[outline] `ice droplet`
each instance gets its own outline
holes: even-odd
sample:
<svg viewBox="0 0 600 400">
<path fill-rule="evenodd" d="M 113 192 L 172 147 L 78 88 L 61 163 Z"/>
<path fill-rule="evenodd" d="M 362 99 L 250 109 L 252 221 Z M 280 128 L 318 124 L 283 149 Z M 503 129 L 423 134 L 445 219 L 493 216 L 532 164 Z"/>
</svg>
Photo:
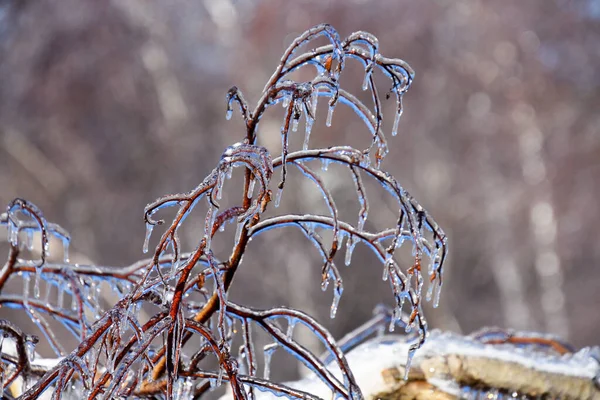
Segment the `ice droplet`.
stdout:
<svg viewBox="0 0 600 400">
<path fill-rule="evenodd" d="M 226 112 L 226 120 L 230 120 L 232 117 L 233 111 L 231 107 L 229 105 Z"/>
</svg>

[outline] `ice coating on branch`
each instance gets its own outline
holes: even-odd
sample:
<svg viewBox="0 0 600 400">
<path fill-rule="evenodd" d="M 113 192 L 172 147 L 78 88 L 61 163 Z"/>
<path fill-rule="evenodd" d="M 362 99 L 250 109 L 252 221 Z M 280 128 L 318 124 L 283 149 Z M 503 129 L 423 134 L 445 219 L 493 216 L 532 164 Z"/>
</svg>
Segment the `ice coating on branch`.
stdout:
<svg viewBox="0 0 600 400">
<path fill-rule="evenodd" d="M 68 264 L 68 237 L 56 226 L 47 223 L 35 207 L 23 201 L 15 201 L 0 218 L 0 224 L 7 226 L 9 243 L 16 248 L 36 246 L 40 237 L 40 260 L 16 259 L 14 266 L 28 281 L 33 273 L 37 283 L 43 273 L 51 315 L 80 342 L 81 354 L 59 365 L 52 380 L 41 379 L 33 386 L 58 388 L 57 398 L 105 397 L 110 398 L 137 396 L 137 390 L 148 390 L 146 397 L 191 398 L 190 385 L 197 391 L 228 384 L 238 399 L 254 399 L 255 389 L 292 398 L 312 396 L 260 379 L 252 330 L 264 330 L 273 344 L 265 349 L 265 377 L 269 375 L 271 355 L 279 347 L 309 369 L 326 389 L 325 398 L 363 399 L 354 376 L 334 338 L 315 320 L 297 310 L 282 308 L 263 310 L 248 309 L 231 301 L 228 292 L 235 273 L 241 267 L 247 245 L 263 231 L 290 226 L 301 229 L 320 256 L 321 288 L 333 290 L 330 317 L 335 317 L 343 290 L 342 277 L 335 262 L 341 255 L 347 265 L 358 242 L 381 261 L 396 303 L 391 326 L 402 319 L 401 308 L 405 301 L 410 308 L 409 326 L 416 332 L 411 354 L 423 343 L 427 328 L 421 308 L 421 288 L 423 281 L 416 260 L 428 265 L 429 298 L 437 298 L 446 250 L 445 236 L 435 223 L 391 176 L 378 169 L 389 150 L 385 135 L 397 132 L 383 125 L 382 103 L 375 85 L 374 73 L 387 77 L 390 85 L 381 92 L 396 94 L 398 102 L 396 121 L 401 111 L 401 99 L 415 75 L 404 61 L 382 57 L 376 37 L 365 32 L 355 32 L 343 40 L 331 26 L 325 24 L 314 27 L 297 38 L 284 54 L 254 108 L 250 108 L 236 86 L 227 93 L 226 118 L 231 118 L 237 106 L 245 123 L 243 141 L 227 148 L 213 171 L 191 191 L 162 196 L 144 209 L 144 254 L 150 250 L 150 257 L 123 268 Z M 327 97 L 328 107 L 325 123 L 331 125 L 335 106 L 348 107 L 361 119 L 369 147 L 359 150 L 344 145 L 311 150 L 311 133 L 316 119 L 318 97 Z M 285 175 L 290 164 L 312 182 L 309 190 L 316 190 L 327 207 L 323 214 L 277 215 L 286 179 L 296 179 L 299 175 Z M 381 228 L 366 223 L 370 206 L 364 178 L 381 185 L 398 205 L 399 223 Z M 259 143 L 259 123 L 268 109 L 281 102 L 285 112 L 281 130 L 281 154 L 275 161 Z M 344 169 L 350 169 L 360 209 L 348 222 L 340 219 L 329 178 L 350 181 Z M 67 355 L 43 317 L 36 283 L 31 299 L 28 286 L 21 297 L 26 310 L 59 356 Z M 348 60 L 364 66 L 363 89 L 370 92 L 373 102 L 366 105 L 339 85 Z M 211 251 L 224 249 L 214 231 L 224 229 L 226 223 L 236 224 L 232 250 L 219 261 Z M 296 341 L 306 333 L 319 341 L 327 349 L 328 362 L 321 360 Z M 45 264 L 51 236 L 63 241 L 63 263 Z M 234 167 L 245 177 L 241 199 L 228 195 Z M 292 81 L 290 73 L 314 64 L 318 73 L 302 82 Z M 405 242 L 417 248 L 413 260 L 400 260 L 395 252 Z M 186 233 L 184 243 L 181 229 L 191 215 L 200 234 L 192 238 Z M 329 45 L 311 48 L 314 39 L 324 36 L 329 40 Z M 171 209 L 169 220 L 153 219 L 163 209 Z M 281 178 L 272 183 L 273 168 L 281 168 Z M 153 231 L 158 232 L 156 248 L 149 249 Z M 231 348 L 243 336 L 238 354 L 232 355 Z M 109 296 L 100 296 L 100 285 L 109 286 Z M 434 232 L 433 241 L 424 239 L 424 229 Z M 39 393 L 33 388 L 25 398 L 34 399 Z M 302 118 L 306 121 L 304 132 L 297 132 Z M 109 311 L 105 313 L 99 305 L 109 303 Z M 192 212 L 200 204 L 202 217 Z M 89 373 L 78 367 L 82 359 Z M 303 335 L 293 333 L 303 324 Z M 335 365 L 339 374 L 324 367 Z M 217 367 L 203 360 L 218 360 Z M 55 297 L 51 292 L 52 284 L 58 289 Z M 332 162 L 336 167 L 331 171 L 327 169 Z"/>
</svg>

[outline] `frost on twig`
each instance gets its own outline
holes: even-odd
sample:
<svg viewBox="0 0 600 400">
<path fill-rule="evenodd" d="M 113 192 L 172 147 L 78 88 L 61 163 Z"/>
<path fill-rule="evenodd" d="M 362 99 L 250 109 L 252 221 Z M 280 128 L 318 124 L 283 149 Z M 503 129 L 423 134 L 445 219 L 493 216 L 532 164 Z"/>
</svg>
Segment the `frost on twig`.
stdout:
<svg viewBox="0 0 600 400">
<path fill-rule="evenodd" d="M 423 299 L 439 301 L 444 261 L 447 253 L 446 236 L 434 220 L 391 175 L 380 169 L 388 150 L 386 132 L 396 136 L 403 100 L 415 74 L 405 61 L 382 56 L 377 39 L 367 32 L 356 32 L 344 39 L 329 25 L 323 24 L 307 30 L 289 46 L 253 109 L 236 86 L 226 96 L 226 116 L 229 120 L 238 109 L 247 127 L 238 143 L 226 148 L 216 168 L 192 191 L 164 196 L 149 204 L 142 213 L 147 230 L 142 248 L 151 257 L 123 268 L 71 264 L 68 257 L 69 235 L 58 226 L 46 221 L 40 210 L 26 200 L 16 199 L 0 218 L 0 224 L 7 226 L 10 252 L 0 275 L 0 292 L 9 279 L 22 279 L 23 295 L 0 295 L 0 303 L 24 310 L 38 326 L 56 354 L 55 364 L 34 370 L 25 358 L 3 356 L 3 388 L 9 387 L 17 374 L 25 379 L 23 399 L 33 399 L 50 392 L 54 398 L 193 398 L 226 383 L 236 399 L 254 399 L 258 390 L 292 398 L 318 398 L 313 394 L 271 381 L 269 360 L 274 352 L 287 352 L 309 369 L 335 398 L 362 399 L 362 393 L 344 355 L 345 346 L 363 334 L 337 342 L 318 321 L 298 310 L 283 308 L 257 310 L 230 301 L 230 286 L 250 241 L 269 230 L 291 227 L 301 230 L 321 258 L 321 288 L 334 290 L 330 317 L 335 317 L 343 290 L 343 275 L 334 258 L 341 251 L 347 265 L 358 242 L 364 244 L 380 259 L 382 278 L 389 283 L 395 304 L 386 317 L 386 325 L 391 331 L 397 324 L 414 333 L 414 341 L 406 350 L 407 364 L 426 338 L 427 326 L 422 307 Z M 336 108 L 346 105 L 361 118 L 370 144 L 364 150 L 345 146 L 311 148 L 311 135 L 320 98 L 327 102 L 326 126 L 331 125 Z M 289 179 L 288 169 L 297 169 L 324 199 L 328 213 L 278 214 L 280 201 Z M 331 164 L 348 170 L 360 209 L 351 221 L 341 219 L 333 196 L 320 171 L 311 166 L 317 161 L 325 171 Z M 366 180 L 381 185 L 396 204 L 395 222 L 381 230 L 368 230 L 369 200 Z M 280 104 L 285 108 L 280 151 L 275 158 L 257 143 L 261 118 L 272 106 Z M 363 66 L 362 89 L 371 93 L 372 108 L 338 84 L 348 62 L 357 62 Z M 381 100 L 373 75 L 380 74 L 388 79 L 387 97 L 395 97 L 396 106 L 390 127 L 384 121 Z M 202 210 L 201 231 L 192 249 L 185 249 L 179 232 L 196 210 Z M 235 205 L 224 207 L 223 194 L 231 185 L 229 180 L 235 170 L 244 172 L 243 195 Z M 212 250 L 226 224 L 235 225 L 235 238 L 229 254 L 221 260 Z M 302 325 L 328 350 L 320 357 L 295 340 L 295 330 Z M 80 342 L 75 349 L 64 349 L 47 319 L 59 322 Z M 313 79 L 297 83 L 290 76 L 299 69 L 315 70 Z M 117 300 L 103 309 L 98 297 L 100 290 L 112 290 Z M 404 270 L 397 249 L 408 245 L 413 254 Z M 55 239 L 61 240 L 63 257 L 57 260 L 48 258 Z M 264 348 L 255 346 L 255 332 L 264 331 L 272 341 Z M 304 134 L 302 148 L 291 148 L 290 136 Z M 327 38 L 329 45 L 310 47 L 319 36 Z M 40 256 L 35 256 L 31 243 L 40 241 Z M 160 219 L 165 210 L 173 210 L 172 220 Z M 35 281 L 33 293 L 28 289 L 31 277 Z M 304 133 L 297 132 L 302 119 L 305 125 Z M 334 364 L 340 374 L 331 373 L 329 366 Z M 153 252 L 149 243 L 158 240 Z M 243 344 L 234 349 L 236 338 Z M 257 360 L 266 359 L 261 369 Z M 22 341 L 23 333 L 14 333 Z"/>
</svg>

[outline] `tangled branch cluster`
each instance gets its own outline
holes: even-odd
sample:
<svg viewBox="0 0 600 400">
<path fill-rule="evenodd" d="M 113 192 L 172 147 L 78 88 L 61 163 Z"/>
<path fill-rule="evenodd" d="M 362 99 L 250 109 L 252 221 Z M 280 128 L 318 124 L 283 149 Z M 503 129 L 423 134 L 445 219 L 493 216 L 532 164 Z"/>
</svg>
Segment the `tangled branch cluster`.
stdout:
<svg viewBox="0 0 600 400">
<path fill-rule="evenodd" d="M 144 217 L 147 228 L 144 251 L 148 251 L 152 234 L 160 229 L 160 238 L 151 258 L 122 268 L 70 264 L 68 256 L 69 235 L 56 224 L 49 223 L 33 204 L 16 198 L 0 218 L 0 224 L 7 226 L 10 252 L 0 275 L 0 291 L 10 279 L 22 279 L 23 295 L 0 295 L 0 305 L 23 309 L 40 329 L 58 357 L 51 363 L 33 359 L 35 340 L 6 321 L 0 323 L 0 332 L 14 344 L 12 352 L 3 347 L 1 386 L 5 389 L 21 379 L 26 390 L 20 398 L 33 400 L 45 392 L 56 398 L 197 398 L 211 388 L 227 382 L 236 399 L 253 399 L 257 388 L 293 398 L 312 398 L 316 396 L 269 381 L 269 358 L 279 347 L 297 358 L 330 388 L 335 397 L 358 399 L 363 398 L 344 356 L 342 348 L 319 322 L 298 310 L 283 308 L 256 310 L 228 300 L 229 289 L 251 239 L 266 231 L 291 226 L 301 230 L 322 256 L 322 289 L 333 286 L 331 317 L 335 316 L 343 289 L 342 277 L 333 259 L 345 241 L 345 264 L 350 264 L 354 247 L 361 242 L 368 246 L 383 264 L 383 279 L 389 282 L 396 303 L 389 317 L 390 329 L 400 322 L 417 333 L 410 357 L 426 338 L 427 326 L 422 309 L 422 294 L 425 280 L 429 281 L 425 297 L 437 304 L 442 283 L 442 268 L 447 252 L 445 234 L 425 210 L 389 174 L 378 169 L 388 150 L 385 136 L 381 101 L 373 76 L 377 70 L 392 81 L 387 96 L 395 95 L 397 106 L 391 132 L 395 136 L 402 109 L 402 98 L 415 76 L 411 68 L 401 60 L 382 57 L 375 36 L 359 31 L 342 40 L 330 25 L 318 25 L 299 36 L 286 51 L 253 110 L 235 86 L 227 94 L 227 119 L 238 106 L 247 127 L 243 141 L 226 149 L 217 167 L 192 191 L 163 197 L 145 207 Z M 327 126 L 339 102 L 349 106 L 361 118 L 371 137 L 370 146 L 362 151 L 348 146 L 310 149 L 310 135 L 321 96 L 328 100 Z M 297 168 L 321 193 L 329 210 L 328 215 L 293 214 L 264 217 L 268 207 L 277 207 L 285 188 L 289 167 Z M 333 196 L 319 173 L 310 168 L 309 162 L 320 159 L 325 170 L 332 163 L 350 170 L 360 207 L 356 222 L 341 221 Z M 364 178 L 378 182 L 398 204 L 397 222 L 387 229 L 373 232 L 364 229 L 370 208 Z M 281 154 L 274 160 L 266 149 L 258 145 L 259 123 L 268 108 L 279 103 L 286 109 L 281 131 Z M 371 91 L 373 107 L 369 107 L 338 85 L 347 61 L 356 60 L 365 67 L 363 90 Z M 187 217 L 203 202 L 207 208 L 203 233 L 192 251 L 183 250 L 179 233 Z M 225 185 L 235 168 L 244 170 L 243 196 L 238 205 L 225 209 L 219 204 Z M 212 245 L 228 222 L 236 227 L 235 241 L 227 259 L 219 259 L 213 254 Z M 304 325 L 324 344 L 328 355 L 319 358 L 294 339 L 295 328 Z M 59 322 L 80 341 L 78 346 L 69 353 L 61 345 L 48 319 Z M 97 299 L 102 285 L 110 287 L 119 300 L 105 312 Z M 290 149 L 288 137 L 296 133 L 301 119 L 305 120 L 304 147 L 299 150 Z M 402 271 L 396 251 L 404 244 L 412 247 L 412 267 Z M 315 66 L 317 72 L 311 81 L 297 82 L 289 78 L 291 72 Z M 62 262 L 49 262 L 49 245 L 55 238 L 63 242 Z M 263 350 L 254 348 L 253 334 L 259 327 L 273 339 Z M 299 50 L 323 36 L 331 43 L 300 54 Z M 163 209 L 174 209 L 175 215 L 170 223 L 155 217 Z M 257 352 L 264 351 L 266 368 L 262 377 L 258 372 Z M 340 377 L 328 370 L 328 363 L 336 364 L 343 373 Z M 243 345 L 238 349 L 231 348 L 234 338 L 241 335 Z M 35 249 L 39 242 L 39 257 L 24 257 Z M 403 304 L 408 304 L 409 314 L 402 316 Z M 326 240 L 323 231 L 332 231 L 331 240 Z M 34 282 L 33 294 L 29 293 L 31 277 Z"/>
</svg>

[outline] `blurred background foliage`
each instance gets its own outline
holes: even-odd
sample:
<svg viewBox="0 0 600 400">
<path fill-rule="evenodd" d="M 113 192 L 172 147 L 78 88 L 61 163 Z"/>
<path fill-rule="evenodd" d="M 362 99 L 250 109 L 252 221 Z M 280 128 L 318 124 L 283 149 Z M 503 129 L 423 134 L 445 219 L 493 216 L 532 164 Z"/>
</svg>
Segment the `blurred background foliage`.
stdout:
<svg viewBox="0 0 600 400">
<path fill-rule="evenodd" d="M 37 204 L 48 218 L 72 232 L 74 261 L 120 266 L 142 259 L 143 207 L 160 195 L 193 189 L 216 164 L 225 147 L 244 138 L 241 118 L 225 121 L 225 93 L 235 83 L 253 103 L 293 38 L 316 23 L 330 22 L 343 36 L 360 29 L 377 35 L 383 55 L 405 59 L 418 73 L 406 98 L 398 137 L 389 139 L 391 153 L 382 165 L 431 213 L 449 236 L 450 254 L 440 308 L 428 312 L 430 327 L 468 332 L 486 325 L 553 332 L 579 346 L 597 344 L 600 273 L 600 112 L 600 0 L 481 1 L 347 0 L 292 1 L 204 0 L 24 1 L 0 0 L 0 203 L 5 204 L 18 195 Z M 257 306 L 288 305 L 299 307 L 326 323 L 337 338 L 366 320 L 377 302 L 392 303 L 386 283 L 381 282 L 381 269 L 365 248 L 358 248 L 351 267 L 343 268 L 346 290 L 335 322 L 328 321 L 331 293 L 320 293 L 320 263 L 310 244 L 295 233 L 266 236 L 253 246 L 233 287 L 235 299 Z M 310 139 L 321 145 L 346 144 L 367 133 L 347 111 L 336 110 L 332 128 L 325 128 L 323 118 Z M 279 153 L 281 115 L 276 112 L 261 122 L 259 143 Z M 302 208 L 314 201 L 302 185 L 285 191 L 283 208 Z M 352 196 L 352 180 L 338 178 L 334 171 L 326 175 L 337 196 Z M 373 205 L 368 223 L 385 223 L 385 207 Z M 355 81 L 347 84 L 358 92 L 364 71 L 354 66 Z"/>
</svg>

